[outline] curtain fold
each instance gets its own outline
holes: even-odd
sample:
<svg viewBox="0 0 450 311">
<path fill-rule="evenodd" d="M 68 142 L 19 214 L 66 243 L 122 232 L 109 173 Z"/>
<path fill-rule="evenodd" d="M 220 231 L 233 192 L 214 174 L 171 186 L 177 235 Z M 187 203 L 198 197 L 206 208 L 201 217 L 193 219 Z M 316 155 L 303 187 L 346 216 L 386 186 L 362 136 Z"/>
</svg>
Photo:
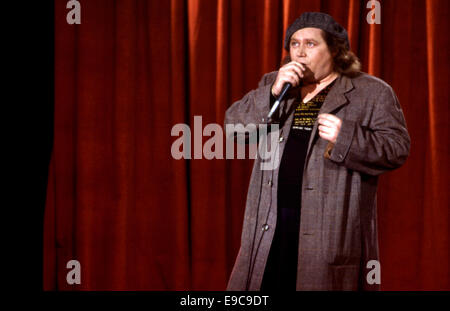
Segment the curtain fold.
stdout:
<svg viewBox="0 0 450 311">
<path fill-rule="evenodd" d="M 428 288 L 437 290 L 448 287 L 450 273 L 449 264 L 450 260 L 449 249 L 450 242 L 449 221 L 450 217 L 449 208 L 449 193 L 442 186 L 448 183 L 449 162 L 449 148 L 447 143 L 449 131 L 449 120 L 448 107 L 440 103 L 448 103 L 449 68 L 448 63 L 448 49 L 450 40 L 447 35 L 442 35 L 442 29 L 448 29 L 450 24 L 446 15 L 449 11 L 449 1 L 427 1 L 426 6 L 427 57 L 426 58 L 428 83 L 428 114 L 427 145 L 429 151 L 426 154 L 425 184 L 430 185 L 424 195 L 423 222 L 421 245 L 421 282 Z M 433 226 L 426 225 L 433 222 Z"/>
<path fill-rule="evenodd" d="M 49 170 L 44 229 L 44 290 L 224 290 L 238 251 L 248 184 L 253 160 L 205 159 L 202 150 L 215 133 L 204 128 L 209 124 L 223 125 L 225 109 L 255 87 L 263 74 L 278 69 L 284 56 L 283 43 L 285 29 L 304 11 L 321 11 L 331 15 L 349 31 L 351 49 L 361 58 L 363 70 L 381 78 L 393 87 L 401 103 L 412 139 L 411 153 L 404 167 L 381 176 L 378 194 L 378 218 L 382 279 L 381 288 L 385 290 L 450 290 L 448 170 L 448 131 L 449 40 L 445 32 L 448 27 L 449 1 L 442 0 L 381 1 L 381 24 L 367 24 L 366 17 L 370 10 L 364 0 L 329 0 L 305 1 L 283 0 L 174 0 L 168 1 L 120 0 L 93 0 L 81 2 L 81 25 L 68 25 L 66 21 L 66 1 L 56 0 L 55 5 L 55 86 L 54 145 Z M 185 123 L 191 130 L 192 159 L 174 160 L 170 147 L 177 137 L 171 135 L 172 126 Z M 81 285 L 69 285 L 66 280 L 68 261 L 74 259 L 81 263 Z"/>
</svg>

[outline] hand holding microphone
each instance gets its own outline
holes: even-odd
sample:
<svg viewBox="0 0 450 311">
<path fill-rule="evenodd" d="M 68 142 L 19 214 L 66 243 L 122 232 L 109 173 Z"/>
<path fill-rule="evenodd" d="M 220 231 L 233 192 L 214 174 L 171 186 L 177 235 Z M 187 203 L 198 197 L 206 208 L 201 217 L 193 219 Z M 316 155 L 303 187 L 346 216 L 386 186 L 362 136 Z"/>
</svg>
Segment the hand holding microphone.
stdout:
<svg viewBox="0 0 450 311">
<path fill-rule="evenodd" d="M 278 107 L 284 96 L 290 87 L 295 87 L 299 85 L 301 80 L 304 76 L 303 72 L 306 70 L 305 65 L 294 61 L 291 62 L 281 67 L 274 83 L 271 90 L 273 96 L 278 97 L 271 109 L 268 115 L 269 120 Z"/>
<path fill-rule="evenodd" d="M 272 94 L 276 97 L 280 95 L 284 85 L 290 83 L 294 87 L 299 86 L 300 82 L 304 75 L 303 72 L 306 69 L 304 65 L 295 61 L 291 61 L 291 62 L 285 65 L 280 68 L 278 74 L 274 83 L 272 87 Z"/>
</svg>

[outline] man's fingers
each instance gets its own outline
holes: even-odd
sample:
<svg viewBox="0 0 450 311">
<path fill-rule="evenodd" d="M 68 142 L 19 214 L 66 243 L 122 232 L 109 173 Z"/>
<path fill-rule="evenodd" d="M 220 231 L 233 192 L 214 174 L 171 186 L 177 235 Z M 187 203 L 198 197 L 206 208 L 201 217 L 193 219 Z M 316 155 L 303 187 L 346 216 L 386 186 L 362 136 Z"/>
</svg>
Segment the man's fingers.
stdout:
<svg viewBox="0 0 450 311">
<path fill-rule="evenodd" d="M 279 95 L 282 89 L 284 84 L 290 83 L 294 86 L 298 86 L 302 77 L 303 79 L 303 72 L 305 69 L 304 65 L 294 61 L 293 61 L 280 68 L 278 76 L 276 81 L 272 89 L 272 93 L 277 96 Z"/>
<path fill-rule="evenodd" d="M 292 62 L 288 64 L 290 69 L 291 69 L 296 72 L 297 75 L 302 78 L 304 75 L 303 73 L 305 69 L 304 66 L 299 63 L 295 62 Z"/>
<path fill-rule="evenodd" d="M 327 119 L 321 118 L 322 119 L 318 119 L 318 123 L 321 125 L 328 127 L 336 127 L 336 123 L 332 122 L 331 121 Z"/>
<path fill-rule="evenodd" d="M 288 72 L 293 72 L 301 78 L 304 75 L 303 72 L 306 69 L 299 63 L 295 62 L 291 62 L 282 67 L 283 68 L 279 71 Z"/>
<path fill-rule="evenodd" d="M 322 113 L 324 114 L 319 114 L 318 116 L 318 120 L 327 120 L 331 122 L 335 123 L 339 122 L 340 119 L 335 116 L 331 114 L 330 114 Z"/>
<path fill-rule="evenodd" d="M 330 141 L 332 139 L 332 135 L 328 133 L 323 131 L 319 131 L 319 136 L 324 139 Z"/>
<path fill-rule="evenodd" d="M 332 142 L 335 143 L 342 123 L 341 119 L 333 115 L 329 114 L 322 114 L 318 115 L 318 124 L 319 133 L 320 137 L 324 139 Z"/>
<path fill-rule="evenodd" d="M 272 88 L 272 91 L 274 95 L 278 96 L 281 92 L 283 87 L 286 83 L 290 83 L 294 86 L 298 85 L 300 81 L 300 79 L 295 72 L 283 70 L 284 71 L 280 71 L 279 76 L 278 76 L 276 81 Z"/>
<path fill-rule="evenodd" d="M 298 80 L 303 77 L 303 73 L 301 69 L 292 64 L 290 64 L 285 67 L 283 71 L 283 74 L 289 75 L 291 74 L 296 76 L 297 78 L 298 76 Z"/>
<path fill-rule="evenodd" d="M 292 77 L 294 84 L 292 85 L 298 85 L 300 81 L 300 77 L 295 73 L 290 73 L 290 76 Z"/>
<path fill-rule="evenodd" d="M 284 73 L 282 78 L 281 81 L 281 85 L 283 85 L 288 82 L 292 84 L 294 86 L 298 85 L 300 81 L 300 79 L 295 72 L 289 71 L 288 71 Z"/>
<path fill-rule="evenodd" d="M 332 128 L 326 127 L 321 125 L 318 128 L 320 133 L 321 132 L 329 134 L 332 134 L 333 130 Z"/>
<path fill-rule="evenodd" d="M 306 68 L 304 64 L 294 61 L 293 61 L 288 64 L 291 64 L 295 66 L 301 70 L 302 71 L 304 71 Z"/>
</svg>

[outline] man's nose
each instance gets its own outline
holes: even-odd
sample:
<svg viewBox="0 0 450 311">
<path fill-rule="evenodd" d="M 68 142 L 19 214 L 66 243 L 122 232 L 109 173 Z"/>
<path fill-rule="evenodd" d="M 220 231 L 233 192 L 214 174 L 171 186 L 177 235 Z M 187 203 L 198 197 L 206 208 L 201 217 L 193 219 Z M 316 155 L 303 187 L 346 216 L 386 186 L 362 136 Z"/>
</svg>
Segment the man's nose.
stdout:
<svg viewBox="0 0 450 311">
<path fill-rule="evenodd" d="M 298 54 L 301 58 L 302 57 L 306 56 L 305 49 L 304 43 L 303 45 L 302 43 L 299 47 L 298 52 Z"/>
</svg>

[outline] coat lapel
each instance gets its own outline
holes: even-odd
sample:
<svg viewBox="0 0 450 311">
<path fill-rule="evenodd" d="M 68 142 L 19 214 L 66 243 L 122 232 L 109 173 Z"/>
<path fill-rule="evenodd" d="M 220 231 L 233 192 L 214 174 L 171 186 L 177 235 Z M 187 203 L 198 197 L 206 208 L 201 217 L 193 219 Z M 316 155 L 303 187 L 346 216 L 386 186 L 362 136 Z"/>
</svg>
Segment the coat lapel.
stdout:
<svg viewBox="0 0 450 311">
<path fill-rule="evenodd" d="M 297 92 L 289 94 L 292 95 L 286 100 L 282 102 L 282 106 L 279 112 L 279 118 L 281 118 L 284 116 L 289 116 L 291 111 L 292 106 L 298 96 L 298 92 Z"/>
<path fill-rule="evenodd" d="M 346 104 L 348 101 L 344 94 L 354 88 L 350 78 L 340 75 L 337 79 L 334 85 L 329 92 L 318 114 L 327 113 L 331 113 Z M 307 159 L 311 151 L 311 147 L 315 139 L 317 131 L 318 125 L 317 119 L 313 127 L 311 135 L 309 141 L 307 155 L 306 157 Z"/>
</svg>

